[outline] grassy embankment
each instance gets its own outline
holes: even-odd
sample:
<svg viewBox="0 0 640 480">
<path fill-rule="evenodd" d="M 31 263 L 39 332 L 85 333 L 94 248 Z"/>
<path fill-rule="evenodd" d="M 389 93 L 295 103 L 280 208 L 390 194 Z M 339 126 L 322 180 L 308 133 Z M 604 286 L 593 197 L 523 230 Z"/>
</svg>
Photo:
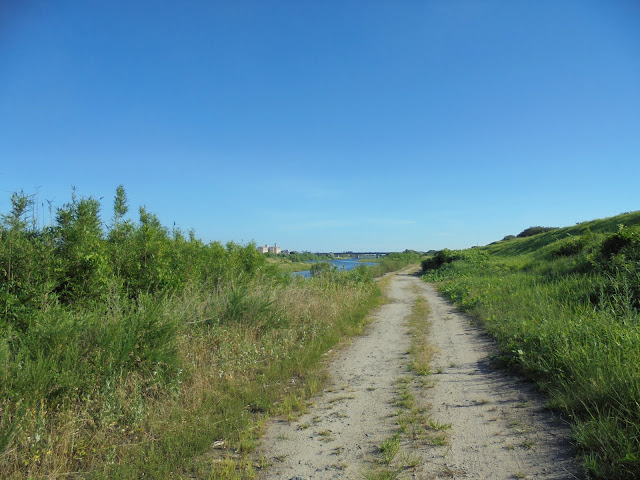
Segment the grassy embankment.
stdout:
<svg viewBox="0 0 640 480">
<path fill-rule="evenodd" d="M 513 238 L 484 247 L 458 251 L 442 251 L 422 263 L 428 281 L 437 282 L 439 290 L 463 309 L 479 319 L 489 333 L 495 337 L 504 353 L 503 359 L 537 382 L 548 395 L 550 406 L 565 412 L 572 424 L 575 443 L 581 452 L 590 475 L 597 478 L 640 479 L 640 212 L 633 212 L 610 218 L 582 223 L 572 227 L 555 229 L 525 238 Z"/>
<path fill-rule="evenodd" d="M 98 202 L 91 198 L 76 199 L 58 210 L 55 224 L 42 228 L 31 222 L 33 205 L 25 195 L 14 195 L 12 212 L 2 216 L 0 233 L 0 468 L 3 478 L 75 477 L 106 478 L 247 478 L 256 468 L 251 456 L 262 422 L 268 415 L 294 413 L 321 384 L 320 355 L 346 335 L 359 333 L 368 310 L 379 301 L 379 290 L 366 266 L 351 273 L 321 272 L 310 281 L 281 274 L 251 245 L 205 243 L 162 226 L 154 215 L 141 208 L 138 222 L 126 219 L 126 193 L 119 187 L 114 204 L 114 215 L 107 232 L 102 229 Z"/>
<path fill-rule="evenodd" d="M 274 264 L 282 273 L 289 274 L 295 272 L 305 271 L 310 269 L 310 264 L 305 262 L 298 262 L 292 261 L 286 258 L 267 258 L 267 262 Z"/>
</svg>

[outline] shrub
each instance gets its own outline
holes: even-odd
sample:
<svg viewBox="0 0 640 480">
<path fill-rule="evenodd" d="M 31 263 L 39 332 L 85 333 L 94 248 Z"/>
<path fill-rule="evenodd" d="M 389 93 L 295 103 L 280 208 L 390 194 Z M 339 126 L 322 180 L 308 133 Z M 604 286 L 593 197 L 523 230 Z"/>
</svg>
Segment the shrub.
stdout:
<svg viewBox="0 0 640 480">
<path fill-rule="evenodd" d="M 337 271 L 337 268 L 331 264 L 327 262 L 319 262 L 312 265 L 310 269 L 310 273 L 312 277 L 314 277 L 331 274 L 333 272 Z"/>
<path fill-rule="evenodd" d="M 98 201 L 90 197 L 77 200 L 74 194 L 72 202 L 59 209 L 57 217 L 57 226 L 55 230 L 56 256 L 62 260 L 56 290 L 65 303 L 94 301 L 106 294 L 111 271 L 99 215 L 100 206 Z"/>
<path fill-rule="evenodd" d="M 611 234 L 603 240 L 598 251 L 590 257 L 593 267 L 603 275 L 604 281 L 599 292 L 592 293 L 592 298 L 597 298 L 598 302 L 610 305 L 625 305 L 636 310 L 640 308 L 640 227 L 626 227 L 620 224 L 618 232 Z"/>
<path fill-rule="evenodd" d="M 624 255 L 630 259 L 638 259 L 640 256 L 640 227 L 626 227 L 620 224 L 619 231 L 607 237 L 603 242 L 601 248 L 601 254 L 604 261 L 610 260 L 616 255 Z"/>
<path fill-rule="evenodd" d="M 460 258 L 459 252 L 449 250 L 447 249 L 442 250 L 438 251 L 431 257 L 426 259 L 421 262 L 422 269 L 423 271 L 434 270 L 439 268 L 444 265 L 452 262 Z"/>
<path fill-rule="evenodd" d="M 26 219 L 28 209 L 33 207 L 33 200 L 22 192 L 11 195 L 12 209 L 10 214 L 2 216 L 0 227 L 0 331 L 5 323 L 22 330 L 27 328 L 28 319 L 40 309 L 45 308 L 55 300 L 55 273 L 60 267 L 54 255 L 55 237 L 51 229 L 40 231 L 30 228 Z"/>
<path fill-rule="evenodd" d="M 533 236 L 542 233 L 550 231 L 557 230 L 557 227 L 549 227 L 533 226 L 535 227 L 530 227 L 526 229 L 517 235 L 518 238 L 523 238 Z"/>
<path fill-rule="evenodd" d="M 554 257 L 566 257 L 576 255 L 582 252 L 588 241 L 587 236 L 573 236 L 559 240 L 550 245 L 551 255 Z"/>
</svg>

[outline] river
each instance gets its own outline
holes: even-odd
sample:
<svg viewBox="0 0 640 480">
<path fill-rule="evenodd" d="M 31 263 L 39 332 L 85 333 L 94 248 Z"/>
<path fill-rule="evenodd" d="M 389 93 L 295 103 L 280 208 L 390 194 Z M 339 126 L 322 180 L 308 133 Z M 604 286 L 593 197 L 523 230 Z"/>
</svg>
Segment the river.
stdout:
<svg viewBox="0 0 640 480">
<path fill-rule="evenodd" d="M 368 266 L 376 264 L 373 262 L 361 262 L 356 258 L 350 258 L 348 259 L 336 259 L 325 262 L 331 264 L 341 270 L 347 271 L 352 270 L 362 265 Z M 292 272 L 292 275 L 301 276 L 308 278 L 311 274 L 310 270 L 306 270 L 304 271 Z M 316 263 L 320 263 L 320 261 L 309 261 L 310 264 Z"/>
</svg>

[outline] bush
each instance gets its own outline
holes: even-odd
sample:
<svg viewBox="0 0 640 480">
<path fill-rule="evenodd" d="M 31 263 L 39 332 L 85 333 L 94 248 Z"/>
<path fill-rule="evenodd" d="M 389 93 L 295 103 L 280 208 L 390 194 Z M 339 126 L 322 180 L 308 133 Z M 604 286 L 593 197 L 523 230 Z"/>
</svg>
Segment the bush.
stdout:
<svg viewBox="0 0 640 480">
<path fill-rule="evenodd" d="M 324 275 L 328 275 L 332 273 L 337 271 L 337 268 L 331 264 L 327 262 L 319 262 L 313 264 L 310 269 L 310 273 L 312 277 L 315 277 Z"/>
<path fill-rule="evenodd" d="M 626 227 L 620 224 L 619 231 L 607 237 L 602 243 L 601 250 L 602 260 L 605 262 L 612 259 L 616 255 L 625 255 L 627 258 L 637 260 L 640 255 L 640 227 Z"/>
<path fill-rule="evenodd" d="M 550 231 L 557 230 L 557 227 L 549 227 L 533 226 L 535 227 L 530 227 L 526 229 L 517 235 L 518 238 L 523 238 L 533 236 L 542 233 Z"/>
<path fill-rule="evenodd" d="M 176 353 L 177 323 L 172 319 L 162 315 L 163 307 L 160 302 L 149 297 L 134 303 L 128 300 L 107 312 L 75 312 L 59 307 L 54 307 L 45 312 L 39 313 L 27 331 L 19 332 L 10 330 L 0 333 L 0 345 L 4 345 L 4 361 L 0 367 L 0 394 L 3 399 L 22 400 L 33 405 L 43 404 L 50 407 L 66 402 L 79 400 L 86 396 L 93 396 L 107 383 L 114 383 L 118 380 L 134 373 L 146 384 L 162 383 L 173 378 L 178 370 Z"/>
<path fill-rule="evenodd" d="M 431 257 L 426 259 L 421 262 L 422 270 L 425 271 L 438 269 L 444 265 L 452 262 L 459 259 L 460 257 L 459 253 L 457 252 L 446 249 L 438 251 Z"/>
<path fill-rule="evenodd" d="M 605 280 L 599 291 L 592 294 L 592 298 L 596 298 L 599 303 L 604 303 L 618 310 L 620 305 L 627 305 L 621 310 L 640 309 L 640 227 L 626 227 L 620 224 L 619 231 L 608 236 L 602 242 L 598 251 L 590 256 L 594 269 L 601 274 Z"/>
<path fill-rule="evenodd" d="M 552 257 L 569 257 L 581 253 L 588 242 L 587 236 L 574 236 L 559 240 L 551 244 L 550 247 Z"/>
</svg>

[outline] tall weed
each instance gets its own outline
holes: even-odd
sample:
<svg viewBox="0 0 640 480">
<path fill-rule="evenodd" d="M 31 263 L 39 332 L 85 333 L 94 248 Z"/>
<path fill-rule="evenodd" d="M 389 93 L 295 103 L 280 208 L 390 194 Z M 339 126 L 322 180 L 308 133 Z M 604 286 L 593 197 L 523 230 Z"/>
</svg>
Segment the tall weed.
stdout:
<svg viewBox="0 0 640 480">
<path fill-rule="evenodd" d="M 60 475 L 123 478 L 187 476 L 232 477 L 252 470 L 251 462 L 236 460 L 234 451 L 245 454 L 254 448 L 263 416 L 274 413 L 292 414 L 320 384 L 319 360 L 341 337 L 360 331 L 366 313 L 380 294 L 366 266 L 349 273 L 329 272 L 308 280 L 283 276 L 251 245 L 204 243 L 177 230 L 170 231 L 145 209 L 140 210 L 138 223 L 126 218 L 126 194 L 120 186 L 115 195 L 113 220 L 107 231 L 102 231 L 98 203 L 90 198 L 75 198 L 59 210 L 55 223 L 40 230 L 26 219 L 32 200 L 23 194 L 14 195 L 12 212 L 3 216 L 0 231 L 0 472 L 7 478 L 36 478 Z M 223 440 L 226 448 L 217 459 L 209 452 L 213 439 Z"/>
</svg>

